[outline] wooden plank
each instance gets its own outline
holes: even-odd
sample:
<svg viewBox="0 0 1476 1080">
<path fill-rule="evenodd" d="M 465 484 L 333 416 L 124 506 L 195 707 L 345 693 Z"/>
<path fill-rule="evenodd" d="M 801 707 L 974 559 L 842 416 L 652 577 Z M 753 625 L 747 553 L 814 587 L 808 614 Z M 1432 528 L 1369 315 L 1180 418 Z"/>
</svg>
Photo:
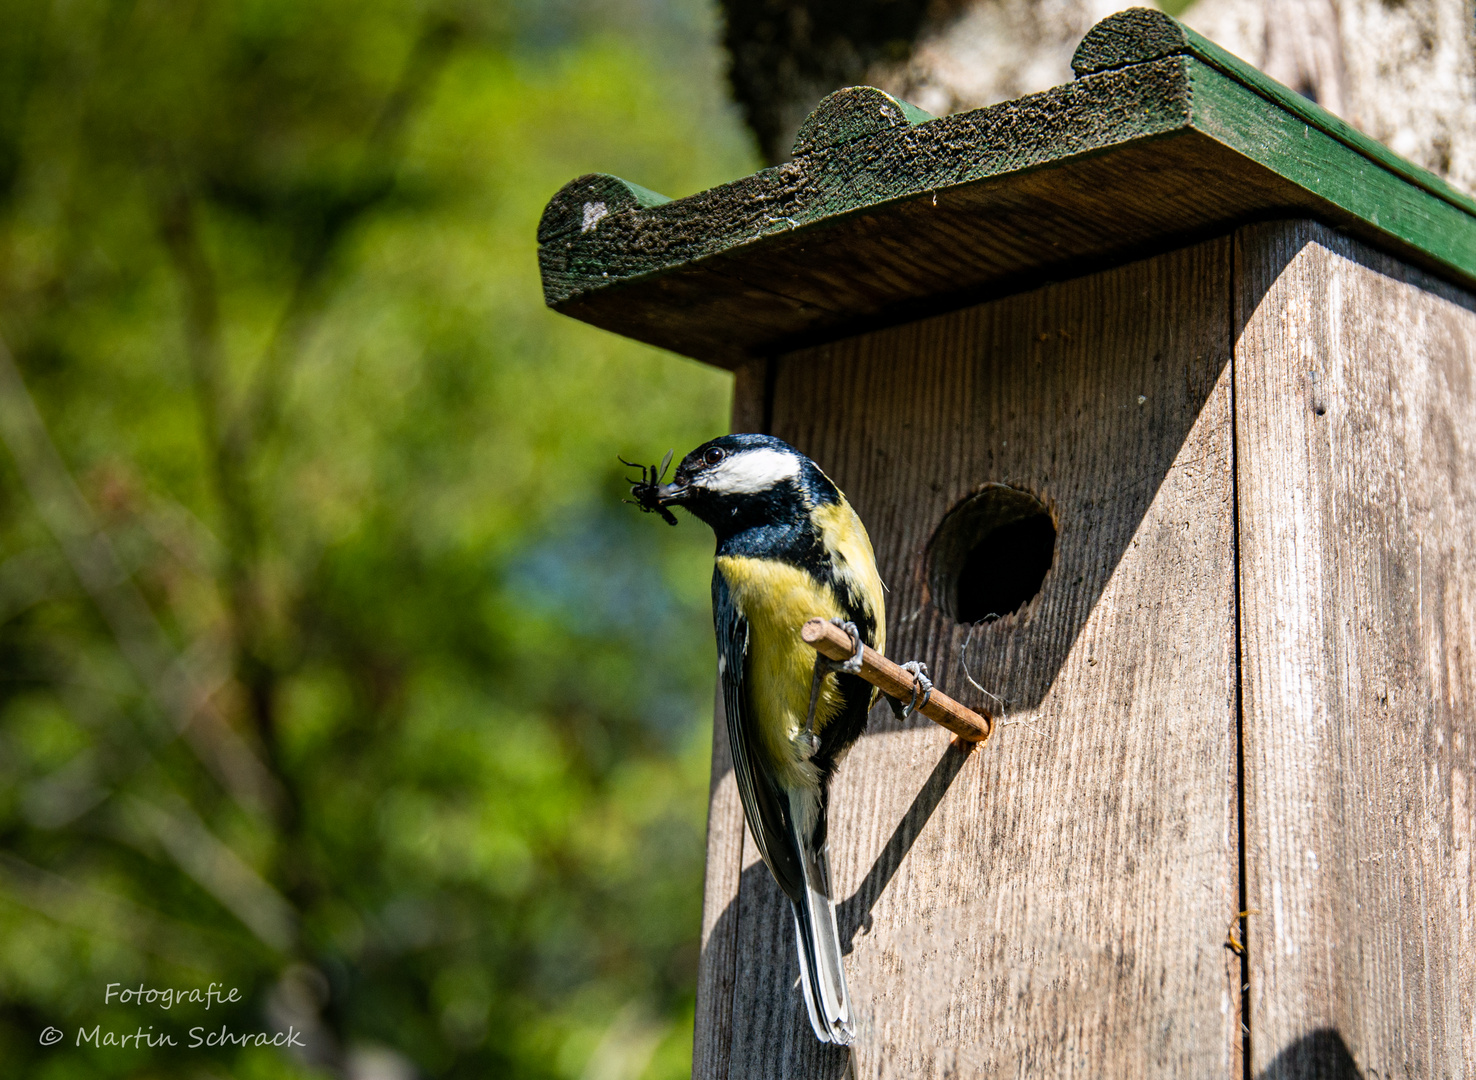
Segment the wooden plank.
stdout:
<svg viewBox="0 0 1476 1080">
<path fill-rule="evenodd" d="M 742 867 L 745 826 L 731 761 L 721 689 L 715 694 L 712 757 L 712 779 L 710 784 L 701 940 L 697 980 L 692 1074 L 695 1080 L 727 1080 L 732 1026 L 731 1008 L 736 962 L 736 909 L 729 910 L 731 901 L 737 894 Z"/>
<path fill-rule="evenodd" d="M 625 183 L 612 177 L 582 177 L 553 196 L 545 210 L 538 231 L 546 300 L 556 307 L 577 296 L 702 261 L 709 256 L 833 224 L 859 210 L 1037 166 L 1183 127 L 1189 120 L 1188 84 L 1182 61 L 1172 58 L 1083 80 L 1001 106 L 883 131 L 870 137 L 820 149 L 798 160 L 685 198 L 644 206 L 634 199 L 618 204 L 603 197 L 592 204 L 588 193 L 597 185 L 602 194 Z M 593 211 L 596 204 L 607 206 L 605 215 Z"/>
<path fill-rule="evenodd" d="M 1290 183 L 1296 190 L 1316 192 L 1323 205 L 1315 215 L 1406 257 L 1438 269 L 1442 266 L 1470 270 L 1476 266 L 1476 234 L 1470 229 L 1475 217 L 1469 197 L 1451 198 L 1429 192 L 1437 178 L 1400 159 L 1393 159 L 1429 178 L 1430 184 L 1416 184 L 1397 174 L 1383 159 L 1395 157 L 1381 147 L 1381 157 L 1351 151 L 1337 134 L 1311 124 L 1291 110 L 1266 107 L 1266 100 L 1212 65 L 1198 64 L 1191 66 L 1196 128 L 1237 152 L 1254 158 L 1265 168 Z M 1293 201 L 1293 206 L 1312 208 L 1315 204 L 1304 198 Z M 1454 277 L 1469 284 L 1469 272 Z"/>
<path fill-rule="evenodd" d="M 967 655 L 976 679 L 1009 703 L 994 737 L 972 756 L 950 747 L 948 735 L 920 717 L 899 726 L 882 706 L 839 774 L 832 799 L 832 864 L 858 1026 L 859 1077 L 1029 1076 L 1239 1076 L 1239 961 L 1223 945 L 1239 900 L 1229 398 L 1230 246 L 1224 239 L 961 312 L 783 357 L 775 380 L 774 431 L 814 456 L 849 494 L 871 531 L 889 588 L 889 656 L 927 661 L 940 685 L 972 707 L 985 704 L 959 666 L 966 635 L 925 598 L 924 547 L 945 512 L 985 481 L 1025 485 L 1049 504 L 1060 528 L 1054 566 L 1025 610 L 976 629 Z M 839 1077 L 846 1057 L 814 1041 L 799 997 L 790 916 L 766 869 L 749 858 L 728 908 L 737 914 L 737 964 L 728 1077 Z"/>
<path fill-rule="evenodd" d="M 1071 62 L 1077 78 L 1172 55 L 1189 55 L 1241 85 L 1305 127 L 1332 138 L 1376 166 L 1466 212 L 1476 214 L 1476 199 L 1429 171 L 1408 161 L 1339 117 L 1320 107 L 1310 98 L 1283 85 L 1164 13 L 1142 7 L 1119 12 L 1097 24 L 1085 35 Z"/>
<path fill-rule="evenodd" d="M 826 137 L 803 142 L 794 161 L 683 199 L 667 201 L 610 177 L 581 177 L 551 199 L 539 230 L 546 302 L 574 317 L 723 366 L 960 306 L 1228 231 L 1242 221 L 1289 215 L 1315 217 L 1466 286 L 1476 285 L 1476 202 L 1158 12 L 1114 15 L 1089 33 L 1077 55 L 1078 80 L 1016 101 L 919 123 L 879 91 L 846 90 L 826 100 L 806 125 Z M 897 113 L 882 124 L 881 108 Z"/>
<path fill-rule="evenodd" d="M 732 766 L 722 693 L 719 685 L 715 697 L 702 924 L 696 995 L 693 1080 L 727 1080 L 731 1044 L 733 983 L 736 968 L 737 910 L 730 906 L 737 894 L 744 862 L 745 824 Z M 756 360 L 735 371 L 730 428 L 735 432 L 759 432 L 765 430 L 766 393 L 768 386 L 768 361 Z"/>
<path fill-rule="evenodd" d="M 1284 223 L 1248 227 L 1239 233 L 1235 375 L 1243 622 L 1247 877 L 1249 905 L 1250 1008 L 1254 1067 L 1278 1078 L 1335 1075 L 1457 1077 L 1476 1075 L 1476 916 L 1473 912 L 1471 850 L 1476 741 L 1476 300 L 1316 224 Z"/>
<path fill-rule="evenodd" d="M 1299 195 L 1295 186 L 1266 172 L 1246 175 L 1241 155 L 1193 131 L 1183 137 L 1117 146 L 1113 151 L 933 192 L 815 230 L 802 230 L 712 256 L 688 267 L 576 297 L 560 305 L 559 311 L 635 338 L 727 367 L 777 343 L 814 343 L 974 304 L 992 292 L 1019 292 L 1048 280 L 1073 277 L 1156 250 L 1227 232 L 1271 203 L 1292 206 Z M 1003 146 L 1019 141 L 1014 127 L 1002 124 L 998 137 Z"/>
</svg>

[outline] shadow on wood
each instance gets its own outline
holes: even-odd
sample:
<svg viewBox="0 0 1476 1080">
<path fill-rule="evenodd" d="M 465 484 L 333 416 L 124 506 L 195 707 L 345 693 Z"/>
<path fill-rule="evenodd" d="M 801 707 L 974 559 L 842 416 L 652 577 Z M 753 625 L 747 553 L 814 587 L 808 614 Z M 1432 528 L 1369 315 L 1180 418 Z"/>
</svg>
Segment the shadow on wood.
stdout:
<svg viewBox="0 0 1476 1080">
<path fill-rule="evenodd" d="M 1011 483 L 1037 496 L 1058 528 L 1052 568 L 1023 610 L 974 629 L 968 667 L 985 688 L 1010 700 L 1003 731 L 965 768 L 921 717 L 901 726 L 881 707 L 838 775 L 831 805 L 832 874 L 844 901 L 840 913 L 866 1078 L 1063 1072 L 1082 1056 L 1103 1062 L 1160 1061 L 1164 1074 L 1201 1075 L 1239 1048 L 1239 1019 L 1223 1007 L 1241 972 L 1222 955 L 1224 926 L 1237 901 L 1235 873 L 1232 560 L 1229 412 L 1232 246 L 1226 238 L 965 310 L 772 359 L 763 378 L 739 378 L 747 419 L 771 402 L 769 430 L 810 454 L 849 495 L 872 535 L 888 594 L 889 656 L 926 661 L 939 685 L 971 708 L 990 703 L 966 681 L 960 659 L 968 631 L 930 603 L 924 559 L 929 539 L 950 509 L 987 482 Z M 836 1064 L 814 1040 L 799 1000 L 789 905 L 744 841 L 726 753 L 715 752 L 708 900 L 714 919 L 705 942 L 697 1074 L 709 1080 L 786 1080 L 831 1075 Z"/>
<path fill-rule="evenodd" d="M 1007 714 L 1033 710 L 1044 700 L 1125 553 L 1130 549 L 1170 470 L 1210 467 L 1183 448 L 1230 360 L 1229 241 L 1215 240 L 1183 251 L 965 310 L 776 358 L 772 431 L 818 461 L 850 498 L 869 530 L 888 587 L 888 655 L 927 662 L 939 687 L 969 707 Z M 1036 496 L 1050 511 L 1057 530 L 1053 559 L 1038 594 L 1015 613 L 970 627 L 940 612 L 929 592 L 925 555 L 932 536 L 949 511 L 988 482 L 1012 485 Z M 898 730 L 897 721 L 877 710 L 867 735 Z M 962 661 L 979 683 L 1004 705 L 969 686 Z M 1183 310 L 1199 313 L 1192 321 L 1174 317 Z"/>
<path fill-rule="evenodd" d="M 848 1053 L 817 1042 L 810 1031 L 799 986 L 799 971 L 789 926 L 789 906 L 763 862 L 757 862 L 744 869 L 738 897 L 727 904 L 712 932 L 713 939 L 724 940 L 736 933 L 741 906 L 751 906 L 760 910 L 770 926 L 782 926 L 786 932 L 775 933 L 776 947 L 762 955 L 739 956 L 735 961 L 740 968 L 751 967 L 751 976 L 764 979 L 765 991 L 758 994 L 761 1015 L 750 1015 L 747 1022 L 764 1032 L 764 1041 L 775 1048 L 781 1075 L 801 1075 L 818 1080 L 837 1080 L 847 1074 Z M 870 913 L 971 754 L 971 745 L 954 740 L 948 746 L 855 893 L 838 905 L 837 916 L 845 953 L 850 954 L 857 931 L 870 931 Z"/>
<path fill-rule="evenodd" d="M 741 913 L 774 930 L 769 948 L 740 951 L 735 959 L 735 978 L 755 990 L 743 1020 L 754 1044 L 764 1047 L 762 1054 L 779 1076 L 802 1076 L 810 1080 L 840 1080 L 848 1074 L 850 1051 L 816 1041 L 805 1013 L 789 903 L 762 860 L 749 865 L 742 873 L 739 895 L 726 906 L 713 931 L 714 939 L 736 934 Z M 751 1058 L 755 1046 L 746 1044 L 740 1052 L 740 1061 Z M 741 1066 L 730 1073 L 723 1061 L 724 1074 L 735 1080 L 742 1075 Z"/>
<path fill-rule="evenodd" d="M 841 934 L 843 951 L 847 954 L 851 953 L 857 932 L 869 933 L 871 928 L 871 911 L 968 758 L 973 746 L 955 739 L 949 745 L 869 871 L 854 893 L 838 906 L 837 916 Z"/>
<path fill-rule="evenodd" d="M 1013 702 L 1002 731 L 971 764 L 933 748 L 937 733 L 878 714 L 835 780 L 830 837 L 858 1027 L 864 1078 L 1063 1074 L 1090 1060 L 1102 1075 L 1240 1075 L 1240 961 L 1224 947 L 1225 926 L 1240 907 L 1289 912 L 1251 927 L 1247 945 L 1257 1080 L 1360 1079 L 1350 1044 L 1373 1077 L 1389 1062 L 1416 1061 L 1416 1075 L 1461 1075 L 1470 932 L 1458 884 L 1469 871 L 1469 680 L 1457 644 L 1471 639 L 1471 534 L 1472 298 L 1314 224 L 1260 223 L 1217 241 L 964 311 L 775 359 L 773 430 L 822 462 L 868 523 L 889 585 L 889 654 L 926 660 L 941 685 L 972 705 L 959 661 L 966 630 L 930 604 L 923 561 L 928 539 L 947 510 L 985 481 L 1014 482 L 1041 497 L 1059 525 L 1056 557 L 1039 594 L 1018 614 L 976 628 L 967 658 L 977 680 Z M 704 957 L 724 957 L 725 1000 L 700 999 L 714 1018 L 702 1033 L 722 1066 L 697 1072 L 706 1080 L 786 1080 L 840 1075 L 845 1060 L 815 1043 L 793 988 L 797 976 L 787 904 L 760 863 L 741 874 L 741 826 L 713 834 L 709 867 L 734 867 L 708 895 L 724 919 Z M 1285 950 L 1285 942 L 1341 942 L 1337 949 Z"/>
<path fill-rule="evenodd" d="M 1363 1074 L 1358 1068 L 1342 1037 L 1336 1029 L 1323 1028 L 1312 1031 L 1282 1050 L 1259 1076 L 1257 1080 L 1363 1080 Z"/>
</svg>

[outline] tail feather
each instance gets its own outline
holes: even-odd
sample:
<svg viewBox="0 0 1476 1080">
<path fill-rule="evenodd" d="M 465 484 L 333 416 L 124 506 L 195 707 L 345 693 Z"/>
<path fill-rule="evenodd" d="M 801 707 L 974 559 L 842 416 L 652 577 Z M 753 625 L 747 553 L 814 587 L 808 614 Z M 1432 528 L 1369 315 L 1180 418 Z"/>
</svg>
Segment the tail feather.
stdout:
<svg viewBox="0 0 1476 1080">
<path fill-rule="evenodd" d="M 799 904 L 792 904 L 796 946 L 802 980 L 802 992 L 808 1017 L 817 1039 L 827 1043 L 831 1041 L 829 1024 L 821 1020 L 824 1011 L 823 1004 L 817 1009 L 815 981 L 811 974 L 816 968 L 813 947 L 808 944 Z"/>
<path fill-rule="evenodd" d="M 808 889 L 807 904 L 792 904 L 804 994 L 808 1015 L 816 1036 L 822 1042 L 849 1045 L 854 1037 L 854 1026 L 847 989 L 833 904 L 827 896 Z"/>
<path fill-rule="evenodd" d="M 854 1023 L 848 995 L 834 904 L 830 894 L 827 849 L 805 842 L 805 833 L 813 837 L 814 831 L 802 828 L 795 830 L 806 880 L 803 897 L 792 899 L 797 948 L 808 1015 L 817 1038 L 823 1042 L 849 1046 L 854 1036 Z"/>
</svg>

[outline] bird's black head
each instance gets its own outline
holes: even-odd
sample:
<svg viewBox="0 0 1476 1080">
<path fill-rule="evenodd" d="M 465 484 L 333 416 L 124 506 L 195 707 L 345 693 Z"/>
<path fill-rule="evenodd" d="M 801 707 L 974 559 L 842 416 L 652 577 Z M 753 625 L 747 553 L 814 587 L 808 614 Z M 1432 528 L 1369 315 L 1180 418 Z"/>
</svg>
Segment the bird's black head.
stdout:
<svg viewBox="0 0 1476 1080">
<path fill-rule="evenodd" d="M 711 526 L 720 539 L 756 526 L 803 524 L 814 506 L 838 501 L 840 493 L 811 460 L 778 438 L 755 434 L 735 434 L 714 439 L 696 448 L 682 460 L 670 484 L 659 487 L 657 494 L 660 505 L 680 505 Z"/>
</svg>

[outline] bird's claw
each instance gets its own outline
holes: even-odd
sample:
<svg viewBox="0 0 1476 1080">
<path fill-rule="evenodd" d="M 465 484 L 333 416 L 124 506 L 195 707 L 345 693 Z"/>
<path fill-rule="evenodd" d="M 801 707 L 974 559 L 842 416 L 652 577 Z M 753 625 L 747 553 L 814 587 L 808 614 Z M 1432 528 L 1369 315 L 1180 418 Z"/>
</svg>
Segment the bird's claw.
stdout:
<svg viewBox="0 0 1476 1080">
<path fill-rule="evenodd" d="M 855 646 L 853 655 L 844 661 L 835 661 L 816 651 L 809 703 L 805 724 L 799 737 L 810 748 L 811 756 L 818 750 L 818 741 L 814 733 L 815 714 L 823 680 L 827 672 L 832 671 L 857 675 L 861 670 L 865 646 L 858 629 L 853 622 L 836 619 L 830 620 L 849 634 Z"/>
<path fill-rule="evenodd" d="M 888 697 L 888 702 L 897 720 L 906 720 L 910 715 L 926 706 L 934 689 L 934 685 L 927 675 L 927 666 L 919 661 L 910 661 L 899 666 L 914 676 L 914 680 L 910 702 L 904 702 L 896 698 Z"/>
<path fill-rule="evenodd" d="M 857 627 L 854 622 L 846 621 L 832 618 L 831 622 L 848 633 L 854 645 L 854 651 L 852 656 L 846 660 L 833 663 L 834 669 L 840 672 L 851 674 L 859 674 L 863 665 L 864 643 Z"/>
</svg>

